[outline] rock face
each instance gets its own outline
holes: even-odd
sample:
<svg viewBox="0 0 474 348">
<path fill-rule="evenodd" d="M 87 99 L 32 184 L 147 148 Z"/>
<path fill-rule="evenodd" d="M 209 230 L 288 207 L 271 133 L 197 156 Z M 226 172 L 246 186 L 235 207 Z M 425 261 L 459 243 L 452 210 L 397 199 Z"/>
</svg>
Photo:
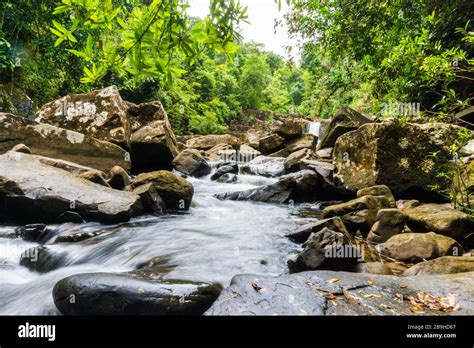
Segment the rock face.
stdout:
<svg viewBox="0 0 474 348">
<path fill-rule="evenodd" d="M 294 260 L 289 260 L 288 265 L 291 273 L 293 273 L 310 270 L 333 270 L 340 271 L 349 269 L 357 263 L 363 261 L 363 253 L 360 252 L 356 245 L 351 244 L 348 235 L 340 232 L 336 232 L 325 227 L 317 233 L 312 233 L 304 245 L 304 249 L 298 254 Z"/>
<path fill-rule="evenodd" d="M 132 180 L 132 187 L 135 188 L 145 184 L 152 183 L 156 191 L 163 200 L 167 210 L 188 210 L 190 206 L 194 192 L 194 189 L 191 183 L 184 179 L 168 171 L 155 171 L 157 172 L 143 173 Z"/>
<path fill-rule="evenodd" d="M 235 150 L 239 149 L 241 142 L 237 137 L 227 134 L 222 135 L 208 135 L 193 137 L 186 142 L 186 147 L 194 149 L 207 151 L 216 146 L 224 144 L 231 146 Z"/>
<path fill-rule="evenodd" d="M 331 120 L 324 133 L 318 145 L 318 149 L 321 149 L 333 147 L 337 139 L 342 135 L 346 133 L 357 129 L 364 124 L 371 122 L 373 121 L 370 118 L 352 109 L 348 108 L 339 110 L 336 114 Z"/>
<path fill-rule="evenodd" d="M 53 295 L 54 303 L 62 314 L 67 315 L 201 315 L 207 310 L 218 296 L 221 290 L 219 285 L 187 281 L 158 281 L 143 275 L 128 273 L 121 274 L 107 273 L 91 273 L 74 275 L 61 280 L 53 287 Z M 72 304 L 71 296 L 76 300 Z"/>
<path fill-rule="evenodd" d="M 68 95 L 45 105 L 36 113 L 36 121 L 61 127 L 66 129 L 75 130 L 95 138 L 112 142 L 130 149 L 132 164 L 132 171 L 137 172 L 161 169 L 172 170 L 171 162 L 178 152 L 176 139 L 174 135 L 166 113 L 159 102 L 147 103 L 137 105 L 123 101 L 116 87 L 112 86 L 102 89 L 85 94 Z"/>
<path fill-rule="evenodd" d="M 401 233 L 405 227 L 406 221 L 406 217 L 400 210 L 393 208 L 389 209 L 382 209 L 378 211 L 377 216 L 377 220 L 371 229 L 366 240 L 377 243 L 381 243 L 386 241 L 393 236 Z"/>
<path fill-rule="evenodd" d="M 324 219 L 320 220 L 315 223 L 310 224 L 303 226 L 296 231 L 286 236 L 289 238 L 289 239 L 297 243 L 302 243 L 306 242 L 309 237 L 312 233 L 316 233 L 320 231 L 325 228 L 327 228 L 334 231 L 339 232 L 346 234 L 347 230 L 344 225 L 342 221 L 339 217 L 331 217 L 333 218 Z"/>
<path fill-rule="evenodd" d="M 311 202 L 317 200 L 321 193 L 320 187 L 317 176 L 314 172 L 307 170 L 283 176 L 276 183 L 248 190 L 213 195 L 215 197 L 222 200 L 248 200 L 252 201 L 283 204 L 292 201 L 296 203 L 301 202 Z"/>
<path fill-rule="evenodd" d="M 474 221 L 466 214 L 447 205 L 429 204 L 425 204 L 402 210 L 407 217 L 407 224 L 410 229 L 415 232 L 427 232 L 432 231 L 442 235 L 448 236 L 456 240 L 462 244 L 469 246 L 474 245 L 474 236 L 469 236 L 474 230 Z"/>
<path fill-rule="evenodd" d="M 390 122 L 366 124 L 354 131 L 345 134 L 339 137 L 334 147 L 333 157 L 336 168 L 334 178 L 336 183 L 349 189 L 356 190 L 371 186 L 382 184 L 387 185 L 396 196 L 421 199 L 426 201 L 438 198 L 428 186 L 437 182 L 436 174 L 444 170 L 452 158 L 449 148 L 458 138 L 460 127 L 441 123 L 421 124 L 402 124 L 394 121 Z M 434 157 L 433 153 L 438 153 Z"/>
<path fill-rule="evenodd" d="M 207 175 L 211 172 L 211 167 L 197 149 L 186 149 L 179 154 L 173 161 L 173 165 L 176 170 L 184 174 L 193 176 L 197 177 L 201 177 Z"/>
<path fill-rule="evenodd" d="M 249 162 L 241 167 L 241 172 L 244 174 L 259 175 L 267 177 L 277 177 L 283 175 L 285 172 L 284 163 L 285 159 L 278 157 L 272 157 L 258 156 L 258 157 Z"/>
<path fill-rule="evenodd" d="M 474 280 L 474 272 L 453 275 L 405 277 L 401 278 L 396 276 L 326 271 L 312 271 L 276 277 L 255 275 L 254 274 L 236 275 L 232 280 L 230 286 L 223 291 L 217 300 L 204 315 L 329 315 L 420 315 L 474 315 L 474 301 L 472 295 L 472 284 Z M 456 301 L 459 303 L 459 310 L 447 312 L 434 309 L 424 308 L 423 312 L 417 313 L 412 312 L 413 305 L 408 299 L 412 297 L 416 298 L 419 292 L 425 292 L 434 296 L 443 297 L 453 294 L 458 294 Z M 338 278 L 337 282 L 329 281 Z M 400 301 L 400 297 L 407 300 Z"/>
<path fill-rule="evenodd" d="M 80 178 L 68 171 L 46 164 L 39 156 L 8 152 L 0 157 L 0 215 L 10 220 L 29 223 L 40 222 L 49 223 L 61 221 L 61 215 L 68 212 L 76 213 L 85 220 L 112 223 L 127 221 L 132 216 L 141 212 L 142 208 L 140 201 L 140 197 L 129 192 L 120 191 L 105 187 Z"/>
<path fill-rule="evenodd" d="M 61 159 L 99 170 L 108 171 L 115 165 L 119 165 L 129 171 L 131 165 L 128 153 L 120 147 L 109 142 L 99 140 L 75 131 L 40 123 L 10 114 L 0 113 L 0 154 L 3 154 L 19 144 L 23 144 L 27 146 L 32 154 Z M 16 151 L 25 153 L 25 151 L 20 151 Z"/>
<path fill-rule="evenodd" d="M 381 254 L 401 261 L 412 263 L 417 263 L 425 260 L 429 260 L 448 255 L 462 255 L 464 251 L 461 245 L 453 239 L 445 236 L 439 235 L 432 232 L 428 233 L 405 233 L 396 235 L 392 237 L 386 242 L 377 246 L 377 248 Z"/>
<path fill-rule="evenodd" d="M 411 267 L 404 272 L 402 276 L 434 275 L 432 274 L 454 274 L 474 271 L 474 257 L 468 256 L 444 256 L 431 260 L 419 263 Z"/>
</svg>

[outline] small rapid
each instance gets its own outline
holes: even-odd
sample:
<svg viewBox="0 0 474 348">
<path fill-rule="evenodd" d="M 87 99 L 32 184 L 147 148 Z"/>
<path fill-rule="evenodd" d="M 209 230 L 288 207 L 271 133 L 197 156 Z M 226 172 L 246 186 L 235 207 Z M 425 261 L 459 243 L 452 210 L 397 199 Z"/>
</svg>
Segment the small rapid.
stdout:
<svg viewBox="0 0 474 348">
<path fill-rule="evenodd" d="M 42 274 L 30 271 L 19 264 L 21 253 L 39 244 L 12 237 L 13 227 L 0 227 L 0 315 L 41 315 L 58 314 L 53 302 L 51 292 L 56 282 L 72 274 L 95 272 L 124 272 L 136 269 L 141 264 L 159 256 L 163 263 L 163 278 L 218 282 L 227 287 L 234 275 L 242 273 L 253 273 L 265 275 L 280 275 L 288 272 L 286 262 L 289 256 L 295 249 L 295 245 L 286 238 L 286 234 L 292 231 L 305 220 L 293 214 L 293 208 L 281 205 L 236 201 L 220 201 L 212 196 L 217 193 L 243 190 L 275 182 L 274 178 L 240 174 L 235 183 L 221 183 L 210 181 L 209 176 L 201 179 L 187 178 L 193 184 L 195 192 L 191 208 L 188 212 L 158 215 L 145 215 L 117 225 L 104 225 L 97 223 L 74 224 L 70 223 L 48 226 L 50 231 L 44 244 L 52 250 L 66 255 L 61 268 Z M 73 243 L 55 242 L 58 235 L 71 231 L 95 233 L 95 237 Z"/>
</svg>

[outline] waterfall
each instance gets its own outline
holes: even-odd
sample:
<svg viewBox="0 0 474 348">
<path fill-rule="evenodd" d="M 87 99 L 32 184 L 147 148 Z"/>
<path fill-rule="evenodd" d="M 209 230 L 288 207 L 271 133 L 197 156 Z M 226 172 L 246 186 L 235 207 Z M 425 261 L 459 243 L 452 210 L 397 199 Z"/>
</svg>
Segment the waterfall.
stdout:
<svg viewBox="0 0 474 348">
<path fill-rule="evenodd" d="M 319 143 L 320 137 L 320 130 L 321 122 L 317 121 L 319 122 L 309 122 L 307 123 L 306 132 L 307 133 L 311 134 L 317 137 Z"/>
</svg>

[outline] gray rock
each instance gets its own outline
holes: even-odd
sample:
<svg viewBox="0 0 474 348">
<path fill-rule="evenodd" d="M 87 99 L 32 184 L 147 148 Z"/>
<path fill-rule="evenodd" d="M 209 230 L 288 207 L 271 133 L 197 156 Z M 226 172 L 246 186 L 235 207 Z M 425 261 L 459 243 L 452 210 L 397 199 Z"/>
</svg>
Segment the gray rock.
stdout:
<svg viewBox="0 0 474 348">
<path fill-rule="evenodd" d="M 316 201 L 320 196 L 321 192 L 317 176 L 314 172 L 306 170 L 280 177 L 279 181 L 275 183 L 253 189 L 242 191 L 232 192 L 214 195 L 214 197 L 223 200 L 246 200 L 260 202 L 275 203 L 282 204 L 292 201 L 296 203 L 301 202 L 309 202 Z"/>
<path fill-rule="evenodd" d="M 393 208 L 388 209 L 382 209 L 378 211 L 377 216 L 377 220 L 371 229 L 366 240 L 377 243 L 382 243 L 386 241 L 393 236 L 401 233 L 404 229 L 406 221 L 406 217 L 400 210 Z"/>
<path fill-rule="evenodd" d="M 201 177 L 207 175 L 211 172 L 211 167 L 197 149 L 184 149 L 173 161 L 173 165 L 176 170 L 184 174 L 196 177 Z"/>
<path fill-rule="evenodd" d="M 55 251 L 50 247 L 41 246 L 37 247 L 31 248 L 23 252 L 20 258 L 20 265 L 25 267 L 32 271 L 40 273 L 46 273 L 57 269 L 67 264 L 68 260 L 68 256 L 66 252 Z"/>
<path fill-rule="evenodd" d="M 286 236 L 289 238 L 289 239 L 297 243 L 302 243 L 306 242 L 309 237 L 312 233 L 316 233 L 320 231 L 324 228 L 328 228 L 329 229 L 338 232 L 346 233 L 347 231 L 342 221 L 339 217 L 330 217 L 332 218 L 324 219 L 320 220 L 314 223 L 308 224 L 303 226 L 294 232 Z"/>
<path fill-rule="evenodd" d="M 474 257 L 468 256 L 444 256 L 432 260 L 421 262 L 411 267 L 405 271 L 402 275 L 405 276 L 432 275 L 437 274 L 454 274 L 474 271 Z"/>
<path fill-rule="evenodd" d="M 149 276 L 145 276 L 146 272 L 128 273 L 95 273 L 74 275 L 61 280 L 54 286 L 53 291 L 54 303 L 62 314 L 67 315 L 201 315 L 208 309 L 218 296 L 221 290 L 220 286 L 216 284 L 176 280 L 157 280 Z M 70 301 L 74 295 L 75 302 Z"/>
<path fill-rule="evenodd" d="M 474 315 L 474 300 L 472 296 L 472 284 L 474 280 L 474 272 L 452 275 L 406 277 L 402 278 L 394 276 L 328 271 L 312 271 L 275 277 L 250 274 L 238 275 L 234 276 L 229 287 L 224 290 L 217 300 L 205 314 L 222 316 L 235 315 L 372 315 L 415 315 L 411 310 L 413 306 L 407 298 L 416 297 L 418 292 L 425 292 L 435 296 L 446 296 L 450 294 L 457 294 L 457 300 L 460 306 L 459 310 L 449 313 L 441 311 L 427 309 L 420 315 Z M 330 280 L 339 279 L 335 282 Z"/>
<path fill-rule="evenodd" d="M 272 157 L 258 156 L 258 157 L 249 162 L 241 167 L 241 173 L 246 174 L 255 175 L 259 175 L 267 177 L 277 177 L 283 175 L 285 172 L 284 163 L 285 159 L 280 157 Z"/>
<path fill-rule="evenodd" d="M 9 153 L 0 156 L 0 214 L 11 220 L 28 223 L 51 223 L 59 220 L 59 216 L 68 211 L 77 212 L 84 220 L 111 223 L 127 221 L 133 216 L 141 212 L 142 208 L 139 196 L 129 192 L 114 190 L 77 177 L 68 171 L 45 164 L 37 156 L 19 153 Z"/>
</svg>

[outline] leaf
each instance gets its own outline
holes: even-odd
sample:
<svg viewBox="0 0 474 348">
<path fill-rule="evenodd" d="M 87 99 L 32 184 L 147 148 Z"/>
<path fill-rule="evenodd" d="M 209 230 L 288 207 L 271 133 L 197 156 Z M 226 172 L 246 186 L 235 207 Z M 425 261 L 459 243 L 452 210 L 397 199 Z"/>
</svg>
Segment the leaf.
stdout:
<svg viewBox="0 0 474 348">
<path fill-rule="evenodd" d="M 341 280 L 338 278 L 333 278 L 329 280 L 328 283 L 331 284 L 335 283 Z"/>
<path fill-rule="evenodd" d="M 332 294 L 334 293 L 328 293 L 330 294 L 325 294 L 322 296 L 329 300 L 333 300 L 337 299 L 336 295 Z"/>
</svg>

